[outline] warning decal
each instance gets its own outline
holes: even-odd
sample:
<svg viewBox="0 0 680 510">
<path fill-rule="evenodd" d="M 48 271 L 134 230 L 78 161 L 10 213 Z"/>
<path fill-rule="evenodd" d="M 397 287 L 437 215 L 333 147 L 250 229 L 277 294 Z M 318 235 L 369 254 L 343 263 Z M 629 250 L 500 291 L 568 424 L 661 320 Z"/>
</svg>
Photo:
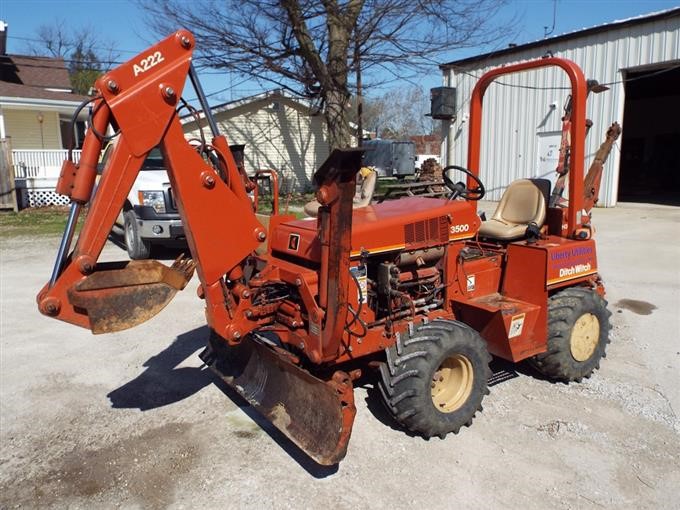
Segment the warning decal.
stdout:
<svg viewBox="0 0 680 510">
<path fill-rule="evenodd" d="M 367 268 L 364 266 L 351 267 L 350 270 L 354 275 L 359 286 L 357 290 L 357 302 L 366 302 L 367 300 L 368 285 L 367 284 Z"/>
<path fill-rule="evenodd" d="M 288 245 L 288 250 L 296 252 L 298 251 L 300 239 L 300 235 L 295 233 L 291 233 L 289 236 Z"/>
<path fill-rule="evenodd" d="M 468 275 L 470 276 L 466 276 L 467 284 L 467 292 L 471 292 L 475 290 L 476 286 L 476 280 L 475 275 Z"/>
<path fill-rule="evenodd" d="M 525 314 L 523 313 L 512 317 L 508 334 L 508 338 L 513 338 L 521 335 L 522 333 L 524 323 L 525 319 Z"/>
</svg>

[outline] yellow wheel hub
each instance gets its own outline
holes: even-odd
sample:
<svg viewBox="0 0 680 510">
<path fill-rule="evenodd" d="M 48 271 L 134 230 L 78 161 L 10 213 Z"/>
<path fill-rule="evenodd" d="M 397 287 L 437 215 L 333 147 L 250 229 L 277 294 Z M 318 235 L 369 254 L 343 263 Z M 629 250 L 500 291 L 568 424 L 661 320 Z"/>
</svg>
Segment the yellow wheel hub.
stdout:
<svg viewBox="0 0 680 510">
<path fill-rule="evenodd" d="M 600 327 L 598 318 L 591 313 L 585 313 L 578 318 L 572 329 L 570 341 L 570 348 L 572 356 L 575 360 L 580 362 L 585 361 L 591 357 L 595 350 L 599 340 L 600 332 Z"/>
<path fill-rule="evenodd" d="M 433 375 L 431 386 L 431 395 L 435 408 L 441 412 L 448 413 L 453 412 L 462 407 L 470 395 L 472 389 L 474 378 L 472 364 L 468 358 L 460 354 L 456 354 L 445 359 Z"/>
</svg>

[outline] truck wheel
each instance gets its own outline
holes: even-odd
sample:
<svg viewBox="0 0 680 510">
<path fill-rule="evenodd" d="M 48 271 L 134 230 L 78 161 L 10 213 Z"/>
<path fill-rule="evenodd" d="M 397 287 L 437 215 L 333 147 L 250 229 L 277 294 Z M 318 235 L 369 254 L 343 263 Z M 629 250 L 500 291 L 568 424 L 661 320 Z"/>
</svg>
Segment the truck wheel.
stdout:
<svg viewBox="0 0 680 510">
<path fill-rule="evenodd" d="M 611 328 L 609 318 L 611 314 L 606 307 L 607 303 L 600 295 L 589 289 L 574 287 L 562 291 L 550 297 L 548 305 L 548 331 L 547 352 L 532 357 L 530 362 L 540 373 L 551 379 L 564 382 L 578 381 L 590 376 L 594 370 L 598 369 L 601 358 L 606 356 L 605 348 L 609 341 L 609 332 Z"/>
<path fill-rule="evenodd" d="M 488 392 L 487 384 L 490 358 L 485 342 L 477 332 L 466 325 L 455 321 L 437 320 L 417 328 L 410 334 L 402 335 L 396 345 L 385 350 L 387 361 L 380 366 L 381 378 L 379 385 L 385 404 L 396 421 L 407 429 L 428 438 L 434 436 L 444 437 L 450 432 L 457 433 L 462 426 L 469 426 L 476 412 L 482 410 L 481 401 Z"/>
<path fill-rule="evenodd" d="M 130 258 L 134 260 L 145 259 L 149 258 L 151 250 L 151 245 L 150 241 L 142 239 L 139 234 L 137 220 L 133 210 L 129 210 L 124 212 L 124 237 L 127 250 Z"/>
</svg>

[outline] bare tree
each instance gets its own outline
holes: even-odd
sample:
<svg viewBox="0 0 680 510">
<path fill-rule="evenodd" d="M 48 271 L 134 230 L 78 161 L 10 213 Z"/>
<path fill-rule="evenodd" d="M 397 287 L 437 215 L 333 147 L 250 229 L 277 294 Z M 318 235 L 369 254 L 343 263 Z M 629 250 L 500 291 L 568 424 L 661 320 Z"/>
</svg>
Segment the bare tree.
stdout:
<svg viewBox="0 0 680 510">
<path fill-rule="evenodd" d="M 384 138 L 404 139 L 414 135 L 432 134 L 435 126 L 431 117 L 427 116 L 430 109 L 429 95 L 422 86 L 415 85 L 407 87 L 395 88 L 377 97 L 368 97 L 364 99 L 364 128 Z"/>
<path fill-rule="evenodd" d="M 36 33 L 36 40 L 27 43 L 27 50 L 30 54 L 40 56 L 47 56 L 63 58 L 68 68 L 72 89 L 77 93 L 86 94 L 98 76 L 110 68 L 118 56 L 113 49 L 113 45 L 101 39 L 93 28 L 89 27 L 74 28 L 62 19 L 57 19 L 52 24 L 40 26 Z"/>
<path fill-rule="evenodd" d="M 361 70 L 370 83 L 414 77 L 427 66 L 432 69 L 433 59 L 447 51 L 496 41 L 507 35 L 507 28 L 491 25 L 503 0 L 320 0 L 195 0 L 189 9 L 183 0 L 139 0 L 152 27 L 160 33 L 168 33 L 179 27 L 185 27 L 194 33 L 198 41 L 198 65 L 233 71 L 310 98 L 318 98 L 325 117 L 331 148 L 349 145 L 351 137 L 348 113 L 353 87 L 351 81 L 352 71 Z"/>
</svg>

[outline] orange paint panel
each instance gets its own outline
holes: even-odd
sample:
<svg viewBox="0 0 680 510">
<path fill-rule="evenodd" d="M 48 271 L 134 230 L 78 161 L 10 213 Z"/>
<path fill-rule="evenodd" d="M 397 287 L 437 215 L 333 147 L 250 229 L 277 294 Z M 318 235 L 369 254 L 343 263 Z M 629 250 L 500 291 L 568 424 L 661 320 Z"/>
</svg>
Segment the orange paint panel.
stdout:
<svg viewBox="0 0 680 510">
<path fill-rule="evenodd" d="M 519 361 L 544 350 L 543 345 L 535 341 L 534 335 L 537 321 L 542 312 L 540 306 L 504 296 L 497 293 L 475 299 L 455 301 L 454 305 L 458 318 L 476 329 L 487 342 L 489 351 L 493 354 L 509 361 Z"/>
<path fill-rule="evenodd" d="M 546 275 L 547 255 L 546 250 L 537 244 L 522 243 L 511 243 L 507 250 L 507 261 L 502 289 L 503 296 L 525 302 L 539 307 L 538 315 L 535 320 L 535 326 L 523 336 L 521 343 L 514 341 L 513 351 L 525 353 L 544 351 L 547 339 L 547 305 L 548 294 L 546 288 Z"/>
<path fill-rule="evenodd" d="M 126 136 L 132 153 L 137 156 L 144 155 L 153 147 L 159 143 L 170 120 L 175 113 L 175 107 L 184 87 L 191 62 L 194 39 L 191 33 L 185 30 L 180 30 L 132 59 L 99 78 L 95 86 L 102 94 L 122 134 Z M 182 45 L 182 38 L 187 38 L 188 45 Z M 173 94 L 168 96 L 167 92 L 172 90 Z"/>
<path fill-rule="evenodd" d="M 502 254 L 495 255 L 469 260 L 464 260 L 458 269 L 458 285 L 465 298 L 470 299 L 499 292 L 500 285 Z"/>
<path fill-rule="evenodd" d="M 399 200 L 389 201 L 353 210 L 352 223 L 352 257 L 358 257 L 363 249 L 372 254 L 376 254 L 405 249 L 417 249 L 422 245 L 430 246 L 443 245 L 452 241 L 472 238 L 477 232 L 481 223 L 471 203 L 462 201 L 451 201 L 443 199 L 416 197 L 407 197 Z M 271 243 L 272 250 L 292 256 L 300 257 L 311 262 L 319 263 L 321 254 L 318 237 L 319 227 L 316 220 L 298 220 L 284 223 L 275 233 Z M 291 244 L 291 236 L 300 236 L 295 250 Z"/>
<path fill-rule="evenodd" d="M 548 286 L 594 274 L 597 272 L 597 265 L 595 240 L 579 241 L 568 241 L 562 240 L 555 245 L 546 247 L 548 254 L 547 281 Z"/>
</svg>

